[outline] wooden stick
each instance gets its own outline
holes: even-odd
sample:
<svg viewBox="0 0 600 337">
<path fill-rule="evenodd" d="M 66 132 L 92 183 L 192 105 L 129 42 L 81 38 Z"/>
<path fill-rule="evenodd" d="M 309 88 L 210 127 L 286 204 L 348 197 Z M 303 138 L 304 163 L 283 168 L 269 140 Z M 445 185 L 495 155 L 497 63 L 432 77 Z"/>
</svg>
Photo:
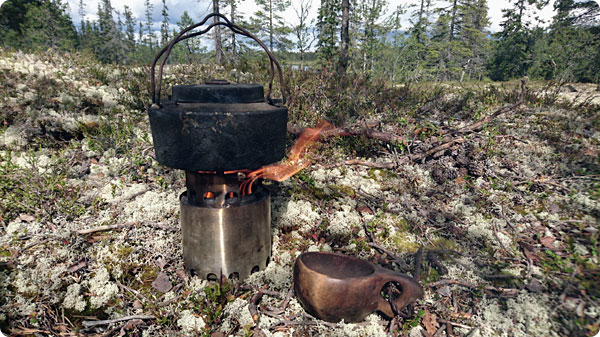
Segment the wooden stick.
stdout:
<svg viewBox="0 0 600 337">
<path fill-rule="evenodd" d="M 107 231 L 119 229 L 128 228 L 134 227 L 137 223 L 131 222 L 130 223 L 120 224 L 106 225 L 92 228 L 84 229 L 75 232 L 80 235 L 84 235 L 102 231 Z M 163 230 L 173 231 L 177 231 L 179 229 L 174 226 L 168 226 L 158 222 L 143 222 L 139 224 L 141 225 Z"/>
<path fill-rule="evenodd" d="M 82 229 L 75 232 L 80 235 L 84 235 L 98 232 L 103 231 L 107 231 L 126 228 L 133 226 L 130 224 L 117 224 L 113 225 L 105 225 L 97 227 L 86 229 Z"/>
<path fill-rule="evenodd" d="M 420 246 L 418 250 L 415 254 L 415 258 L 414 262 L 415 266 L 414 267 L 413 279 L 417 282 L 419 282 L 419 280 L 421 272 L 422 259 L 423 255 L 423 250 Z"/>
<path fill-rule="evenodd" d="M 156 319 L 156 317 L 152 315 L 134 315 L 130 316 L 127 316 L 115 319 L 107 320 L 87 321 L 83 321 L 82 324 L 85 328 L 87 328 L 115 323 L 136 319 L 147 320 L 152 319 Z"/>
</svg>

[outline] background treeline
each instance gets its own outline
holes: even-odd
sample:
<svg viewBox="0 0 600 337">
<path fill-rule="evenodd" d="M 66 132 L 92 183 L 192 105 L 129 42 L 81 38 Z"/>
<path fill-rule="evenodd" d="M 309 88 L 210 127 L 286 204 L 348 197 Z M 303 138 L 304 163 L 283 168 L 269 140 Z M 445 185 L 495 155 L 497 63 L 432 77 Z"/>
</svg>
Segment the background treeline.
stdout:
<svg viewBox="0 0 600 337">
<path fill-rule="evenodd" d="M 386 0 L 322 0 L 319 4 L 309 0 L 255 0 L 260 9 L 248 19 L 244 19 L 237 10 L 241 0 L 212 0 L 214 10 L 219 11 L 236 23 L 248 27 L 263 40 L 270 49 L 277 53 L 285 65 L 303 68 L 325 68 L 338 72 L 352 72 L 396 82 L 464 80 L 505 80 L 525 76 L 548 80 L 598 82 L 600 75 L 600 8 L 593 0 L 513 0 L 511 8 L 504 10 L 500 32 L 490 34 L 487 0 L 421 0 L 416 6 L 391 8 Z M 177 31 L 201 19 L 192 17 L 186 12 L 177 20 L 178 30 L 172 29 L 168 6 L 163 0 L 158 8 L 146 0 L 144 18 L 135 18 L 130 7 L 114 8 L 110 0 L 101 0 L 96 11 L 98 19 L 94 21 L 84 20 L 74 23 L 70 17 L 66 3 L 61 0 L 8 0 L 0 9 L 0 46 L 6 49 L 43 50 L 51 48 L 61 50 L 79 50 L 107 63 L 148 63 L 159 49 L 169 41 Z M 260 56 L 256 44 L 221 28 L 201 39 L 190 39 L 176 46 L 170 63 L 201 62 L 214 55 L 218 63 L 240 66 Z M 530 22 L 536 11 L 546 5 L 553 6 L 557 13 L 545 28 Z M 296 15 L 295 25 L 290 25 L 282 15 L 291 6 Z M 154 10 L 159 10 L 162 16 L 159 30 L 153 20 Z M 85 2 L 80 0 L 79 13 L 82 19 L 88 11 Z M 318 18 L 310 21 L 309 12 L 313 6 L 318 6 Z M 406 14 L 410 15 L 409 23 L 399 20 Z"/>
</svg>

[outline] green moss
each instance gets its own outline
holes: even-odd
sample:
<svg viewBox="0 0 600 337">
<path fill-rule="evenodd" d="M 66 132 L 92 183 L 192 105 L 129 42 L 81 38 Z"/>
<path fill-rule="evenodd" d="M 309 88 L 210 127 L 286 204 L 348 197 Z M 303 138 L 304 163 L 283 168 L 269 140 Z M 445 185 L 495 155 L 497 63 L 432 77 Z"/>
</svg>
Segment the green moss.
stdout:
<svg viewBox="0 0 600 337">
<path fill-rule="evenodd" d="M 447 250 L 452 250 L 457 251 L 459 247 L 456 241 L 452 240 L 442 237 L 435 239 L 431 242 L 433 242 L 433 248 L 443 248 Z"/>
<path fill-rule="evenodd" d="M 397 228 L 402 231 L 409 231 L 413 228 L 412 227 L 408 222 L 406 219 L 398 217 L 396 220 L 396 228 Z"/>
<path fill-rule="evenodd" d="M 349 186 L 341 185 L 330 185 L 329 187 L 340 194 L 350 196 L 350 197 L 354 197 L 356 194 L 354 190 L 354 189 Z"/>
<path fill-rule="evenodd" d="M 417 242 L 409 241 L 403 233 L 396 233 L 392 238 L 392 240 L 398 250 L 405 253 L 414 253 L 419 248 L 419 244 Z"/>
</svg>

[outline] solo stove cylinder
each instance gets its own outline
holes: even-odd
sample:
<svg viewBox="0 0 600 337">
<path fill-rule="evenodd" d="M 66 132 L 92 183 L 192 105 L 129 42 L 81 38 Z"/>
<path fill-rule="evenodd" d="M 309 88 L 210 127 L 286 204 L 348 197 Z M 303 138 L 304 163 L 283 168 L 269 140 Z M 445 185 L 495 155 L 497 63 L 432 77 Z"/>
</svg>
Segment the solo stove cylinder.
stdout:
<svg viewBox="0 0 600 337">
<path fill-rule="evenodd" d="M 234 183 L 218 185 L 207 183 L 206 179 L 215 180 L 223 180 L 223 176 L 188 174 L 188 190 L 180 196 L 181 216 L 180 220 L 182 229 L 184 262 L 185 268 L 192 273 L 206 279 L 215 280 L 223 275 L 229 278 L 244 279 L 254 272 L 265 269 L 271 256 L 271 232 L 270 193 L 268 189 L 259 185 L 251 195 L 245 196 L 240 200 L 233 191 L 240 191 Z M 195 186 L 201 188 L 200 192 L 208 188 L 214 191 L 201 193 L 198 201 L 188 194 L 197 194 Z M 203 198 L 207 193 L 211 193 L 212 198 Z"/>
<path fill-rule="evenodd" d="M 222 276 L 243 280 L 253 272 L 265 269 L 271 256 L 271 234 L 270 191 L 258 181 L 254 183 L 252 189 L 242 191 L 240 187 L 246 178 L 244 174 L 281 160 L 285 154 L 286 131 L 288 110 L 285 106 L 285 84 L 281 67 L 268 48 L 252 34 L 243 28 L 233 24 L 223 15 L 213 12 L 201 22 L 184 29 L 165 47 L 156 56 L 151 68 L 152 103 L 148 108 L 156 160 L 163 165 L 186 171 L 186 190 L 180 197 L 180 221 L 182 230 L 184 265 L 187 270 L 205 279 L 217 280 Z M 205 33 L 217 24 L 230 28 L 233 32 L 255 40 L 264 50 L 269 57 L 270 79 L 266 96 L 262 85 L 238 83 L 211 79 L 203 83 L 191 85 L 174 85 L 166 100 L 161 100 L 162 76 L 166 61 L 176 43 Z M 281 99 L 270 98 L 275 77 L 278 77 Z M 218 17 L 221 21 L 201 31 L 192 31 L 208 22 L 212 17 Z M 160 60 L 158 75 L 154 75 Z"/>
</svg>

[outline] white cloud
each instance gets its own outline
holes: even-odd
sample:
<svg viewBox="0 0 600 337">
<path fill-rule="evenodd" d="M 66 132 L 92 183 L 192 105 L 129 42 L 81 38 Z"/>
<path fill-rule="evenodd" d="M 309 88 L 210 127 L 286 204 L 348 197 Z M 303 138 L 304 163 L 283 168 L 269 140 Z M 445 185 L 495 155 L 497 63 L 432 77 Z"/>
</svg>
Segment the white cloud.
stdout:
<svg viewBox="0 0 600 337">
<path fill-rule="evenodd" d="M 175 25 L 181 16 L 186 9 L 194 21 L 198 22 L 206 15 L 211 12 L 211 6 L 212 2 L 208 0 L 197 1 L 181 0 L 166 0 L 171 24 Z M 512 7 L 511 1 L 507 0 L 489 0 L 488 3 L 489 10 L 488 15 L 491 22 L 489 29 L 492 33 L 501 30 L 500 24 L 502 20 L 502 9 Z M 112 1 L 112 5 L 116 10 L 123 11 L 123 6 L 128 4 L 137 20 L 145 21 L 145 15 L 144 0 L 130 0 L 128 1 Z M 259 8 L 253 0 L 240 2 L 238 10 L 244 17 L 248 18 Z M 537 16 L 544 21 L 549 22 L 554 14 L 551 3 L 542 10 L 531 10 L 529 14 L 533 18 Z M 99 0 L 87 0 L 85 9 L 86 13 L 86 19 L 93 20 L 97 18 L 96 14 Z M 80 21 L 78 0 L 67 0 L 71 12 L 71 16 L 76 24 Z M 153 20 L 157 23 L 162 20 L 161 14 L 162 4 L 162 0 L 151 0 L 150 3 L 154 5 L 153 12 Z M 418 4 L 420 0 L 390 0 L 388 6 L 389 13 L 400 4 Z M 283 16 L 289 24 L 297 24 L 298 19 L 293 9 L 290 6 Z M 316 18 L 320 1 L 314 0 L 311 12 L 311 18 Z M 402 27 L 410 27 L 409 19 L 414 7 L 403 18 Z M 229 13 L 229 8 L 222 8 L 220 11 L 226 15 Z M 159 28 L 159 23 L 154 26 Z"/>
</svg>

